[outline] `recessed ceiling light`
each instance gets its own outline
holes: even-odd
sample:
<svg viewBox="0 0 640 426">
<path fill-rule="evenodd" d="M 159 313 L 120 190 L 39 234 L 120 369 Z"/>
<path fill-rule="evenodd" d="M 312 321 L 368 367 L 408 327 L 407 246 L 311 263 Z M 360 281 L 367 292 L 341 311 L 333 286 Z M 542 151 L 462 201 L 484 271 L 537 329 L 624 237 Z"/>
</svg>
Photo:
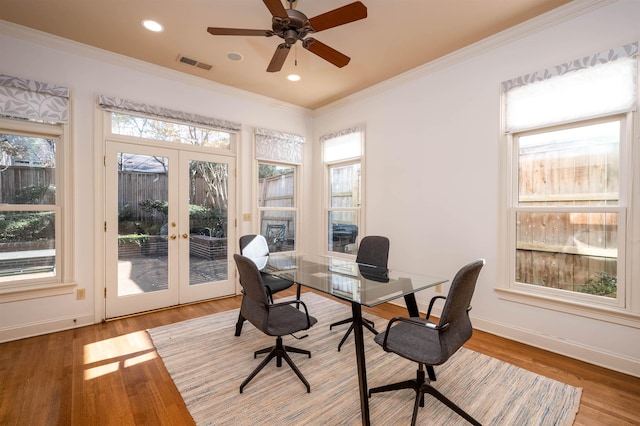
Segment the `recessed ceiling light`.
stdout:
<svg viewBox="0 0 640 426">
<path fill-rule="evenodd" d="M 165 29 L 162 25 L 155 21 L 151 20 L 142 20 L 142 25 L 147 29 L 154 32 L 161 32 Z"/>
<path fill-rule="evenodd" d="M 299 75 L 295 74 L 291 74 L 287 76 L 287 79 L 291 81 L 298 81 L 302 78 Z"/>
<path fill-rule="evenodd" d="M 234 61 L 241 61 L 243 58 L 244 57 L 240 54 L 235 52 L 230 52 L 226 55 L 229 60 Z"/>
</svg>

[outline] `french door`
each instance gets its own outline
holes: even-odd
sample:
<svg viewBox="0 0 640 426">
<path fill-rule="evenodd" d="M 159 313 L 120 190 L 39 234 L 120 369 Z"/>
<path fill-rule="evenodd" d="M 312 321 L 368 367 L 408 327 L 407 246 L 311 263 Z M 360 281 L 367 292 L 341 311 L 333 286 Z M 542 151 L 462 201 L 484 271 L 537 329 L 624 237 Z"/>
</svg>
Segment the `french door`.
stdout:
<svg viewBox="0 0 640 426">
<path fill-rule="evenodd" d="M 233 294 L 235 290 L 230 252 L 227 242 L 236 240 L 233 222 L 235 215 L 233 199 L 227 195 L 235 193 L 235 181 L 234 158 L 189 150 L 106 141 L 105 177 L 106 215 L 105 231 L 106 281 L 105 307 L 106 317 L 110 318 Z"/>
</svg>

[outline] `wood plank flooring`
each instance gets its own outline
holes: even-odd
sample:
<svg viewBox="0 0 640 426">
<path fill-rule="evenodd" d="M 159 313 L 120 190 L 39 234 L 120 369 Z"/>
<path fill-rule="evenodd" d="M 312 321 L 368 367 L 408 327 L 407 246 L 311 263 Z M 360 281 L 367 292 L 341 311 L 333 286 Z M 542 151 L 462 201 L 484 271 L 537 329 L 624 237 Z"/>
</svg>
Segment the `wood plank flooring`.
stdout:
<svg viewBox="0 0 640 426">
<path fill-rule="evenodd" d="M 237 308 L 242 300 L 238 296 L 149 313 L 72 330 L 0 344 L 0 425 L 192 425 L 193 421 L 181 397 L 145 331 L 149 328 Z M 466 346 L 472 349 L 548 377 L 583 388 L 581 406 L 575 425 L 640 425 L 640 378 L 629 376 L 478 331 Z M 387 304 L 380 307 L 364 310 L 384 318 L 407 314 L 404 309 Z M 407 371 L 407 379 L 414 374 Z"/>
</svg>

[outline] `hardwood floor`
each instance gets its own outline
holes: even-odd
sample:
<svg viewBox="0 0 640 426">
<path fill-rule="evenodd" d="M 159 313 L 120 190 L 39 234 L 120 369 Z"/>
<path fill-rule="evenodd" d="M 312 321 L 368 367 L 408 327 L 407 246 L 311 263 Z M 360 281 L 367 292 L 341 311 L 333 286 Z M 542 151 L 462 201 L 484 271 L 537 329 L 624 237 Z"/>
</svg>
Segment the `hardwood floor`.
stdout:
<svg viewBox="0 0 640 426">
<path fill-rule="evenodd" d="M 193 421 L 165 367 L 147 336 L 145 329 L 240 307 L 240 296 L 159 311 L 67 331 L 0 344 L 0 425 L 191 425 Z M 466 346 L 470 349 L 486 354 L 537 373 L 583 389 L 581 406 L 574 425 L 640 425 L 640 379 L 578 361 L 478 331 Z M 386 318 L 407 314 L 404 309 L 389 304 L 364 311 Z"/>
</svg>

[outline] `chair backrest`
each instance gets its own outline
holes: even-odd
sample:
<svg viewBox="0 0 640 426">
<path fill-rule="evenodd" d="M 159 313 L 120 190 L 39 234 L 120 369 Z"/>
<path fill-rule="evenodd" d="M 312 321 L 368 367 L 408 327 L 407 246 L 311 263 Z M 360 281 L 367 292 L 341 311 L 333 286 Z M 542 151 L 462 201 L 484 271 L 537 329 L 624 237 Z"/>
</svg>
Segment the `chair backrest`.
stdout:
<svg viewBox="0 0 640 426">
<path fill-rule="evenodd" d="M 244 292 L 242 300 L 241 311 L 242 316 L 256 327 L 262 331 L 266 329 L 269 310 L 268 306 L 269 304 L 268 294 L 261 277 L 260 272 L 255 264 L 250 258 L 238 254 L 234 254 L 234 258 L 239 274 L 239 280 Z"/>
<path fill-rule="evenodd" d="M 388 264 L 389 249 L 390 243 L 388 238 L 383 236 L 366 236 L 361 239 L 356 259 L 356 263 L 375 266 L 383 268 L 387 268 Z"/>
<path fill-rule="evenodd" d="M 241 236 L 239 241 L 240 249 L 241 254 L 246 257 L 253 259 L 258 258 L 269 255 L 269 248 L 266 240 L 264 236 L 260 235 L 252 234 Z"/>
<path fill-rule="evenodd" d="M 483 258 L 463 266 L 456 274 L 452 281 L 439 321 L 440 327 L 448 323 L 448 327 L 441 332 L 440 337 L 441 346 L 444 353 L 445 359 L 449 357 L 462 346 L 465 342 L 471 338 L 472 332 L 472 327 L 468 312 L 479 274 L 485 263 Z"/>
</svg>

